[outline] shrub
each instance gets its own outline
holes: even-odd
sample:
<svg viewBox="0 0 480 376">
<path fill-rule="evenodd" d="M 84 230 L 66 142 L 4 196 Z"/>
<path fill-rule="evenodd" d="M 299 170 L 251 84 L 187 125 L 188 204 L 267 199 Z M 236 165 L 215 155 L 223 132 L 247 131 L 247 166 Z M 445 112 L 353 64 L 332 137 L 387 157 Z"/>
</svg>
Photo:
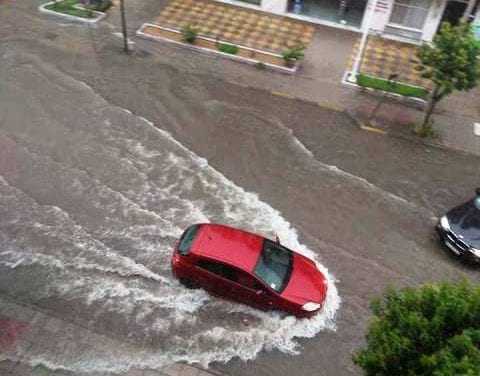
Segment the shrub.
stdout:
<svg viewBox="0 0 480 376">
<path fill-rule="evenodd" d="M 236 54 L 237 54 L 239 49 L 238 48 L 236 45 L 221 43 L 220 42 L 217 46 L 218 50 L 222 52 L 235 55 Z"/>
<path fill-rule="evenodd" d="M 299 45 L 294 47 L 286 50 L 282 53 L 282 56 L 287 65 L 291 65 L 295 63 L 295 62 L 304 58 L 304 54 L 305 46 L 303 45 Z"/>
<path fill-rule="evenodd" d="M 266 68 L 266 67 L 265 63 L 261 62 L 257 62 L 255 65 L 256 68 L 260 70 L 265 70 Z"/>
<path fill-rule="evenodd" d="M 428 284 L 422 287 L 388 291 L 383 298 L 375 300 L 371 306 L 374 316 L 368 330 L 366 347 L 360 350 L 353 358 L 355 363 L 364 369 L 365 375 L 384 375 L 395 376 L 416 375 L 420 376 L 435 375 L 480 375 L 480 287 L 464 281 L 459 283 Z"/>
<path fill-rule="evenodd" d="M 112 1 L 110 0 L 92 0 L 90 5 L 87 7 L 89 8 L 96 11 L 104 12 L 109 9 L 112 5 Z"/>
<path fill-rule="evenodd" d="M 46 6 L 46 9 L 53 10 L 57 12 L 67 14 L 78 17 L 89 18 L 93 18 L 94 14 L 92 10 L 88 8 L 84 9 L 79 9 L 74 6 L 78 4 L 78 0 L 64 0 L 62 1 L 57 1 L 54 3 Z"/>
<path fill-rule="evenodd" d="M 181 30 L 182 36 L 182 40 L 185 42 L 192 44 L 194 44 L 198 34 L 197 30 L 192 27 L 191 25 L 187 25 Z"/>
</svg>

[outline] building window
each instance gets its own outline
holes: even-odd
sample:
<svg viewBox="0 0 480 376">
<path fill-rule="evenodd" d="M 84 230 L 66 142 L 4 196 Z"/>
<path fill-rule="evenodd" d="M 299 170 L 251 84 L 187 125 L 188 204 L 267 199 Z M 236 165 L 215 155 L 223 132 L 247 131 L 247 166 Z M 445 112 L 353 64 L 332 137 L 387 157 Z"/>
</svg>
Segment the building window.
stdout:
<svg viewBox="0 0 480 376">
<path fill-rule="evenodd" d="M 393 26 L 399 26 L 411 29 L 422 30 L 424 26 L 429 10 L 431 4 L 431 0 L 395 0 L 394 3 L 389 23 Z"/>
<path fill-rule="evenodd" d="M 344 25 L 360 28 L 367 3 L 367 0 L 289 0 L 288 5 L 288 11 L 295 14 L 299 14 L 325 21 L 337 23 Z"/>
</svg>

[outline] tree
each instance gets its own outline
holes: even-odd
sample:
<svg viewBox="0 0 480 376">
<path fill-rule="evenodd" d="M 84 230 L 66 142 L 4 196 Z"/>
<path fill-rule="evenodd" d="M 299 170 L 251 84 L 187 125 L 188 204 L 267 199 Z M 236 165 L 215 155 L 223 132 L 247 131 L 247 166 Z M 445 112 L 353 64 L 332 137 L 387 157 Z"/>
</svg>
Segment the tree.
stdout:
<svg viewBox="0 0 480 376">
<path fill-rule="evenodd" d="M 433 87 L 422 125 L 416 131 L 424 133 L 431 127 L 431 123 L 430 119 L 436 105 L 440 100 L 451 93 L 455 90 L 466 91 L 475 87 L 480 75 L 480 67 L 478 58 L 480 51 L 480 44 L 475 38 L 470 24 L 466 23 L 461 23 L 457 26 L 453 26 L 445 22 L 434 38 L 433 43 L 429 44 L 425 44 L 420 48 L 418 56 L 421 63 L 418 68 L 421 73 L 422 77 L 429 79 L 433 82 Z"/>
<path fill-rule="evenodd" d="M 464 281 L 459 283 L 430 284 L 419 288 L 409 288 L 401 290 L 389 290 L 383 297 L 372 302 L 373 319 L 368 330 L 366 347 L 357 352 L 353 358 L 354 362 L 362 368 L 367 376 L 373 375 L 404 376 L 448 376 L 457 375 L 480 376 L 480 287 Z"/>
</svg>

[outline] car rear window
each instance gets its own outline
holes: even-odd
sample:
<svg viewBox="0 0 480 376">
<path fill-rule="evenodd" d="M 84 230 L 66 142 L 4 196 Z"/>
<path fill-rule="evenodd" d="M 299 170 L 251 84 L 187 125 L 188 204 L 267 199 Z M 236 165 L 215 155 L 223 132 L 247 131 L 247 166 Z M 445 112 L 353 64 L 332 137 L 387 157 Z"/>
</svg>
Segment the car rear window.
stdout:
<svg viewBox="0 0 480 376">
<path fill-rule="evenodd" d="M 191 226 L 185 230 L 180 239 L 180 241 L 178 247 L 178 252 L 182 255 L 186 255 L 190 252 L 191 246 L 200 228 L 200 225 L 193 225 Z"/>
</svg>

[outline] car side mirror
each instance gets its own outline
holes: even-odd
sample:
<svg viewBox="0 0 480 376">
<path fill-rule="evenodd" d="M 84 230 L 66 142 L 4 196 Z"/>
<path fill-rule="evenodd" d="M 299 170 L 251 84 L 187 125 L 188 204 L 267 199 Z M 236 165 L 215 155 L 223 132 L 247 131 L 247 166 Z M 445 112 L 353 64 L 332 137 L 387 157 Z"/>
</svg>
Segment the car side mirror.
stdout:
<svg viewBox="0 0 480 376">
<path fill-rule="evenodd" d="M 477 196 L 480 196 L 480 187 L 476 188 L 475 192 Z"/>
</svg>

